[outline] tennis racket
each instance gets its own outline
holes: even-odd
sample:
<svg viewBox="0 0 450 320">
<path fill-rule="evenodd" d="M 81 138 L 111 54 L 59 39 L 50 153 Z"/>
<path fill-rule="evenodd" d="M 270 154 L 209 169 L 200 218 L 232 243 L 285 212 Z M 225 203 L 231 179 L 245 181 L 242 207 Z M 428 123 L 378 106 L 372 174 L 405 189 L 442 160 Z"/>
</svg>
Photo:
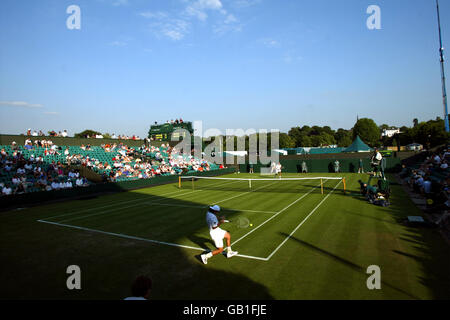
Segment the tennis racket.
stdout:
<svg viewBox="0 0 450 320">
<path fill-rule="evenodd" d="M 250 223 L 250 222 L 247 218 L 243 217 L 238 217 L 238 218 L 231 220 L 222 220 L 226 223 L 232 223 L 238 228 L 245 228 L 249 227 Z"/>
</svg>

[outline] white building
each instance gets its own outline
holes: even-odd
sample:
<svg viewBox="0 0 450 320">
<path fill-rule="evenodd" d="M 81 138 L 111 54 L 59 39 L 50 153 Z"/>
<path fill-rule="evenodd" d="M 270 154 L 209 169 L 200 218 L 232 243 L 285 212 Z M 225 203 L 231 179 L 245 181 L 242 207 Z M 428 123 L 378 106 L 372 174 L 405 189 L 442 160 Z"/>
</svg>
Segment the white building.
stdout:
<svg viewBox="0 0 450 320">
<path fill-rule="evenodd" d="M 400 129 L 383 129 L 382 136 L 383 137 L 387 136 L 388 137 L 390 138 L 396 134 L 399 134 L 400 133 Z"/>
</svg>

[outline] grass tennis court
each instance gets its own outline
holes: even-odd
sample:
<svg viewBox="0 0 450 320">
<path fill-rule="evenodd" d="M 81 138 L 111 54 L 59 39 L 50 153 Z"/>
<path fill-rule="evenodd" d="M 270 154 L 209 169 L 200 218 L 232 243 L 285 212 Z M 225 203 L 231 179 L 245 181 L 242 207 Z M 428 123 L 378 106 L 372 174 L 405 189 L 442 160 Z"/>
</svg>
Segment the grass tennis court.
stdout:
<svg viewBox="0 0 450 320">
<path fill-rule="evenodd" d="M 421 215 L 399 185 L 392 186 L 391 206 L 385 208 L 368 204 L 359 193 L 358 179 L 368 180 L 365 174 L 323 174 L 323 195 L 320 179 L 293 181 L 252 181 L 251 190 L 247 181 L 231 180 L 183 181 L 181 190 L 177 183 L 150 188 L 6 212 L 0 214 L 0 256 L 2 265 L 0 298 L 121 299 L 129 295 L 129 286 L 138 274 L 149 274 L 154 282 L 152 299 L 434 299 L 450 299 L 449 248 L 437 230 L 408 228 L 399 222 L 408 215 Z M 213 204 L 221 205 L 223 214 L 233 222 L 221 226 L 232 234 L 232 249 L 239 251 L 239 256 L 229 259 L 221 255 L 210 259 L 205 266 L 197 257 L 207 249 L 214 249 L 205 221 L 206 207 Z M 80 266 L 82 273 L 82 291 L 69 291 L 66 287 L 66 267 L 73 264 Z M 381 266 L 382 290 L 368 290 L 366 268 L 371 265 Z M 237 174 L 225 176 L 232 178 L 265 178 L 258 175 Z M 244 227 L 233 223 L 246 217 L 253 226 Z M 315 177 L 319 175 L 284 174 L 282 178 Z M 336 177 L 345 177 L 347 193 L 343 192 L 343 180 Z"/>
</svg>

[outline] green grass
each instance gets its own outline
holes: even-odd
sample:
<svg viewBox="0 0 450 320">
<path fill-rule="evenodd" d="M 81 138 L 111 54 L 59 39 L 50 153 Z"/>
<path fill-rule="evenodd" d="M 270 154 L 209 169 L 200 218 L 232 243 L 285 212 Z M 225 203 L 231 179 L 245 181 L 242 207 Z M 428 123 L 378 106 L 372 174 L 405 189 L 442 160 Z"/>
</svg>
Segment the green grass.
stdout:
<svg viewBox="0 0 450 320">
<path fill-rule="evenodd" d="M 436 229 L 408 228 L 399 222 L 408 215 L 421 215 L 399 185 L 393 185 L 392 205 L 386 208 L 369 205 L 359 194 L 358 179 L 367 180 L 367 175 L 341 174 L 346 177 L 348 191 L 345 195 L 339 180 L 324 181 L 324 195 L 320 193 L 319 180 L 308 180 L 296 182 L 254 182 L 250 193 L 246 182 L 226 181 L 214 181 L 208 186 L 199 181 L 193 190 L 189 181 L 183 183 L 181 190 L 174 184 L 102 196 L 91 199 L 57 203 L 0 213 L 0 259 L 2 263 L 0 299 L 121 299 L 130 295 L 129 288 L 136 275 L 149 274 L 154 282 L 152 299 L 450 299 L 449 247 Z M 222 255 L 211 258 L 204 266 L 197 257 L 203 250 L 214 248 L 205 224 L 205 206 L 218 202 L 228 219 L 247 217 L 254 226 L 241 229 L 232 222 L 222 227 L 231 232 L 232 241 L 240 240 L 232 247 L 244 256 L 227 259 Z M 69 291 L 66 287 L 66 267 L 74 264 L 80 266 L 82 274 L 82 290 Z M 382 290 L 368 290 L 366 268 L 371 265 L 381 266 Z M 259 175 L 239 174 L 228 177 L 260 178 Z M 300 175 L 290 174 L 283 177 L 296 177 Z"/>
</svg>

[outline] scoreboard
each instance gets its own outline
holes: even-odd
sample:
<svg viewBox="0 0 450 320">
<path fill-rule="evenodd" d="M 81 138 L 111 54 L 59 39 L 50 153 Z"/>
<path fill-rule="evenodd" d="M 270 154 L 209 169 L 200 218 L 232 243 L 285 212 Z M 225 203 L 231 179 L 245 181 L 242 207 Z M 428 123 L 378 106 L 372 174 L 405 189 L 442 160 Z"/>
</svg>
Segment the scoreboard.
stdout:
<svg viewBox="0 0 450 320">
<path fill-rule="evenodd" d="M 149 132 L 149 137 L 156 141 L 169 141 L 173 140 L 177 141 L 186 136 L 187 132 L 183 131 L 175 132 L 179 129 L 184 129 L 188 131 L 192 135 L 193 133 L 192 122 L 185 122 L 181 123 L 175 124 L 167 123 L 159 125 L 151 125 Z"/>
</svg>

